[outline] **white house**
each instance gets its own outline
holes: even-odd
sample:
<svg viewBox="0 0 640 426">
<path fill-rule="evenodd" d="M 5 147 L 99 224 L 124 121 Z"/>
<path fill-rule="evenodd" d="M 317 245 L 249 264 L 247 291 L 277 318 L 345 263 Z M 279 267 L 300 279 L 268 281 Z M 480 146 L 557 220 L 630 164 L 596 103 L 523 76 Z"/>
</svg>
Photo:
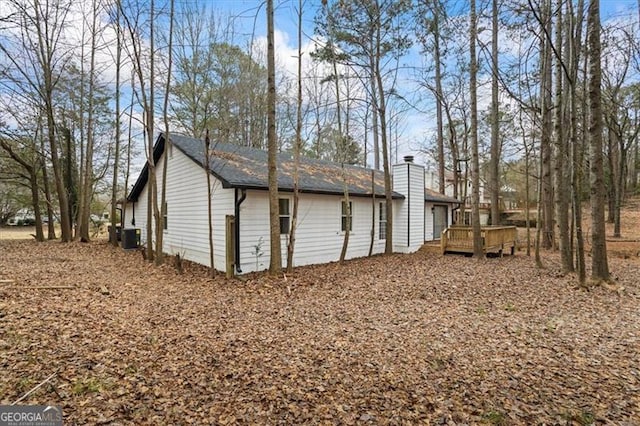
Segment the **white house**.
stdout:
<svg viewBox="0 0 640 426">
<path fill-rule="evenodd" d="M 345 166 L 321 160 L 301 159 L 299 170 L 299 208 L 294 261 L 295 266 L 324 263 L 338 260 L 343 241 L 346 222 L 344 192 L 345 181 L 348 188 L 352 219 L 347 258 L 366 257 L 372 244 L 374 253 L 383 253 L 385 244 L 385 226 L 394 225 L 394 252 L 415 252 L 428 240 L 439 239 L 442 229 L 450 224 L 457 200 L 426 190 L 424 168 L 408 157 L 405 162 L 393 166 L 393 224 L 386 224 L 383 175 L 380 171 L 354 166 Z M 228 259 L 232 259 L 237 273 L 244 273 L 268 268 L 269 262 L 269 225 L 267 152 L 261 150 L 233 145 L 217 144 L 210 150 L 209 170 L 212 184 L 212 214 L 215 269 L 226 271 Z M 166 187 L 167 214 L 165 219 L 164 250 L 170 254 L 180 254 L 182 258 L 210 266 L 207 184 L 203 141 L 175 134 L 171 134 L 171 143 L 166 153 L 164 135 L 160 134 L 154 148 L 154 159 L 159 166 L 168 155 Z M 278 177 L 281 237 L 284 262 L 293 206 L 293 177 L 294 163 L 291 155 L 278 154 Z M 128 196 L 123 220 L 124 228 L 141 228 L 141 243 L 147 244 L 146 226 L 147 212 L 148 170 L 145 166 Z M 157 167 L 158 194 L 162 180 L 162 167 Z"/>
</svg>

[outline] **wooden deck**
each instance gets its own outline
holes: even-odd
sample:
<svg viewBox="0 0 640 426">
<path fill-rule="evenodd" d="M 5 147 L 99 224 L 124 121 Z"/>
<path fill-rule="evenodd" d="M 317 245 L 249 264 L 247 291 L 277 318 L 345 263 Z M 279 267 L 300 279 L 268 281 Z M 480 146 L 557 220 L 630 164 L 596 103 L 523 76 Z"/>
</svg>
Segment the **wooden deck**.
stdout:
<svg viewBox="0 0 640 426">
<path fill-rule="evenodd" d="M 486 226 L 481 228 L 481 233 L 483 244 L 483 254 L 493 253 L 501 256 L 508 251 L 512 255 L 514 254 L 517 240 L 517 230 L 515 226 Z M 440 244 L 442 254 L 449 253 L 473 253 L 473 232 L 472 227 L 466 226 L 454 226 L 448 228 L 443 231 Z"/>
</svg>

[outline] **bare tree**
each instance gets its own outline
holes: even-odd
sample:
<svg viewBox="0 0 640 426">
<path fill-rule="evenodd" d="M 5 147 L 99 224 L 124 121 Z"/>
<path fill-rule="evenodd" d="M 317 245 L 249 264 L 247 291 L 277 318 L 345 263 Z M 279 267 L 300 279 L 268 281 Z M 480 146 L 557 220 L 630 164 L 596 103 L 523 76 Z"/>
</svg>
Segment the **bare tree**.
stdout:
<svg viewBox="0 0 640 426">
<path fill-rule="evenodd" d="M 143 109 L 143 122 L 145 135 L 147 179 L 146 244 L 145 254 L 146 258 L 150 263 L 154 258 L 154 248 L 153 243 L 155 231 L 157 231 L 160 212 L 157 203 L 157 191 L 156 168 L 154 153 L 154 130 L 155 78 L 156 74 L 155 61 L 155 0 L 150 0 L 148 13 L 149 21 L 149 39 L 148 58 L 144 53 L 142 40 L 143 24 L 140 20 L 145 12 L 139 3 L 126 5 L 120 3 L 123 22 L 128 33 L 129 43 L 125 44 L 128 55 L 131 60 L 134 72 L 138 82 L 139 90 L 135 92 Z M 154 230 L 154 218 L 156 226 Z"/>
<path fill-rule="evenodd" d="M 555 83 L 554 126 L 554 148 L 553 165 L 555 189 L 554 193 L 555 211 L 557 222 L 557 229 L 562 266 L 565 273 L 574 271 L 571 249 L 571 237 L 569 225 L 570 183 L 568 148 L 566 141 L 567 129 L 566 123 L 567 113 L 566 107 L 567 103 L 565 93 L 568 88 L 569 82 L 565 77 L 565 63 L 566 59 L 563 55 L 565 42 L 563 34 L 565 25 L 564 21 L 562 0 L 558 0 L 555 8 L 556 12 L 554 53 L 555 59 L 554 75 Z M 571 19 L 568 15 L 565 19 Z"/>
<path fill-rule="evenodd" d="M 111 231 L 109 237 L 112 245 L 117 246 L 118 244 L 116 229 L 117 227 L 117 220 L 118 186 L 120 154 L 121 138 L 121 109 L 120 105 L 121 97 L 121 92 L 120 88 L 121 80 L 122 56 L 121 47 L 122 41 L 120 11 L 119 0 L 114 8 L 115 18 L 116 44 L 116 52 L 115 65 L 116 69 L 115 92 L 115 140 L 113 166 L 113 173 L 111 193 L 111 213 L 110 211 Z M 125 195 L 127 190 L 125 186 Z"/>
<path fill-rule="evenodd" d="M 489 185 L 491 205 L 491 225 L 498 225 L 500 222 L 500 177 L 501 143 L 500 138 L 498 84 L 499 63 L 498 62 L 498 0 L 492 0 L 492 48 L 491 52 L 492 64 L 491 105 L 491 136 L 490 157 L 489 180 Z"/>
<path fill-rule="evenodd" d="M 87 243 L 90 239 L 90 226 L 91 204 L 94 182 L 94 171 L 93 167 L 94 153 L 94 112 L 94 91 L 96 79 L 96 61 L 97 45 L 99 33 L 98 22 L 98 5 L 97 0 L 93 0 L 91 4 L 91 20 L 89 33 L 90 41 L 90 59 L 88 77 L 88 93 L 86 94 L 88 103 L 87 110 L 86 135 L 86 141 L 80 186 L 80 194 L 78 220 L 78 238 L 82 241 Z"/>
<path fill-rule="evenodd" d="M 575 247 L 576 259 L 575 266 L 580 284 L 584 284 L 586 278 L 584 246 L 584 238 L 582 228 L 582 197 L 584 154 L 584 131 L 581 132 L 582 138 L 578 138 L 578 119 L 580 106 L 577 101 L 578 72 L 580 60 L 583 22 L 584 0 L 578 0 L 577 9 L 574 16 L 572 1 L 568 3 L 570 20 L 567 42 L 569 53 L 569 64 L 570 74 L 568 79 L 570 84 L 569 103 L 570 124 L 568 141 L 571 148 L 571 189 L 573 220 L 575 228 Z M 583 108 L 582 117 L 587 116 Z"/>
<path fill-rule="evenodd" d="M 160 199 L 160 213 L 157 218 L 155 265 L 161 265 L 164 261 L 163 245 L 164 235 L 164 229 L 167 228 L 167 207 L 166 194 L 169 152 L 171 152 L 170 124 L 169 109 L 169 98 L 171 90 L 173 58 L 173 34 L 174 22 L 175 0 L 169 0 L 170 5 L 167 50 L 166 77 L 164 90 L 163 105 L 164 138 L 165 142 L 162 169 L 162 185 Z"/>
<path fill-rule="evenodd" d="M 298 219 L 299 197 L 299 170 L 300 158 L 302 147 L 302 93 L 302 31 L 303 1 L 299 0 L 297 13 L 298 19 L 298 25 L 297 40 L 298 44 L 297 67 L 297 91 L 296 114 L 296 130 L 294 146 L 293 197 L 293 206 L 289 239 L 287 247 L 287 272 L 291 273 L 293 268 L 293 259 L 295 248 L 295 241 Z"/>
<path fill-rule="evenodd" d="M 406 28 L 406 15 L 412 5 L 407 1 L 378 0 L 374 1 L 358 0 L 349 3 L 336 2 L 326 9 L 332 11 L 321 18 L 335 20 L 330 25 L 320 19 L 318 27 L 322 28 L 323 35 L 327 35 L 326 31 L 335 30 L 331 38 L 339 49 L 340 55 L 337 60 L 355 70 L 358 75 L 369 83 L 364 85 L 379 122 L 373 124 L 374 149 L 377 153 L 375 145 L 377 130 L 382 147 L 387 222 L 393 224 L 393 211 L 389 139 L 388 135 L 389 115 L 387 109 L 389 100 L 395 90 L 395 76 L 399 59 L 409 47 L 410 43 Z M 385 253 L 390 254 L 393 250 L 393 226 L 388 226 L 386 230 L 385 243 Z"/>
<path fill-rule="evenodd" d="M 540 45 L 540 73 L 541 77 L 540 88 L 541 139 L 540 144 L 541 172 L 541 199 L 540 199 L 542 214 L 541 247 L 549 249 L 555 245 L 554 229 L 554 203 L 553 188 L 552 147 L 551 142 L 553 121 L 552 116 L 553 109 L 552 100 L 552 48 L 550 35 L 552 26 L 551 9 L 551 0 L 543 0 L 540 12 L 536 17 L 541 26 Z M 536 9 L 529 0 L 530 9 L 535 13 Z"/>
<path fill-rule="evenodd" d="M 476 47 L 477 27 L 476 4 L 475 0 L 470 0 L 470 26 L 469 30 L 470 56 L 470 66 L 469 70 L 470 82 L 471 130 L 472 170 L 472 219 L 473 241 L 473 249 L 474 257 L 480 258 L 484 256 L 479 213 L 479 190 L 480 184 L 479 177 L 480 173 L 478 147 L 478 124 L 477 101 L 477 66 Z"/>
<path fill-rule="evenodd" d="M 605 219 L 604 209 L 605 197 L 603 158 L 602 122 L 603 118 L 602 110 L 601 79 L 601 53 L 599 0 L 590 0 L 587 15 L 587 43 L 589 51 L 589 92 L 588 96 L 589 102 L 589 133 L 591 153 L 591 162 L 590 175 L 591 185 L 592 253 L 592 280 L 597 281 L 608 281 L 610 277 L 606 250 Z"/>
<path fill-rule="evenodd" d="M 40 164 L 39 153 L 34 151 L 32 147 L 36 147 L 35 141 L 24 140 L 21 136 L 16 140 L 11 140 L 5 135 L 0 135 L 0 148 L 5 151 L 9 158 L 22 168 L 23 172 L 16 173 L 18 177 L 23 178 L 27 182 L 30 189 L 36 227 L 35 226 L 36 233 L 35 237 L 36 241 L 40 242 L 44 241 L 44 236 L 42 224 L 40 205 L 40 194 L 38 174 Z M 33 138 L 39 138 L 37 131 Z"/>
<path fill-rule="evenodd" d="M 269 272 L 272 276 L 280 274 L 282 267 L 282 259 L 280 237 L 279 211 L 278 188 L 277 154 L 278 148 L 276 129 L 276 93 L 275 70 L 274 25 L 274 19 L 273 0 L 267 0 L 267 5 L 266 9 L 267 17 L 267 65 L 268 87 L 267 115 L 268 123 L 267 129 L 268 149 L 268 175 L 269 197 L 270 239 L 270 263 Z"/>
<path fill-rule="evenodd" d="M 212 278 L 215 274 L 214 255 L 213 224 L 213 211 L 212 207 L 213 199 L 213 189 L 211 181 L 211 173 L 210 164 L 213 153 L 213 149 L 211 146 L 211 142 L 208 129 L 207 129 L 205 134 L 204 145 L 204 158 L 205 164 L 204 171 L 206 176 L 207 188 L 207 211 L 208 233 L 209 253 L 210 267 L 209 271 Z"/>
<path fill-rule="evenodd" d="M 15 39 L 3 38 L 0 42 L 0 49 L 11 67 L 11 72 L 8 77 L 25 92 L 34 94 L 36 101 L 42 107 L 45 117 L 48 146 L 60 211 L 61 238 L 64 243 L 72 240 L 71 218 L 67 194 L 63 178 L 63 171 L 59 155 L 60 149 L 56 133 L 57 127 L 55 109 L 55 90 L 69 56 L 69 52 L 65 44 L 64 34 L 70 9 L 70 2 L 64 1 L 53 3 L 34 0 L 25 1 L 8 0 L 6 5 L 15 12 L 2 21 L 17 29 Z"/>
</svg>

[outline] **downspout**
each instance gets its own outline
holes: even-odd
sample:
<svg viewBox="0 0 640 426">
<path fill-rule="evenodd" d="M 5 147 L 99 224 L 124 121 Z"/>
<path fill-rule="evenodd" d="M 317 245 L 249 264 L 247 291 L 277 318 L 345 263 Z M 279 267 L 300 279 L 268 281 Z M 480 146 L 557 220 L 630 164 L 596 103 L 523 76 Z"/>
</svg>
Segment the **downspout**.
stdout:
<svg viewBox="0 0 640 426">
<path fill-rule="evenodd" d="M 135 200 L 132 204 L 132 219 L 131 223 L 134 227 L 135 225 Z"/>
<path fill-rule="evenodd" d="M 242 194 L 238 200 L 238 187 L 235 190 L 235 207 L 234 211 L 235 221 L 235 228 L 234 261 L 237 274 L 242 272 L 240 265 L 240 207 L 246 198 L 247 193 L 245 188 L 240 189 Z"/>
</svg>

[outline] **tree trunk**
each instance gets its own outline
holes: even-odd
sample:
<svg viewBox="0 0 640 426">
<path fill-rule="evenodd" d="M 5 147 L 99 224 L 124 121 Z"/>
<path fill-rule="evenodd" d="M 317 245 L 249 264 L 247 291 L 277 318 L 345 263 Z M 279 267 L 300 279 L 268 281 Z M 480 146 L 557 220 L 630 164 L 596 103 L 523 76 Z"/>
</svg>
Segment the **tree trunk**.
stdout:
<svg viewBox="0 0 640 426">
<path fill-rule="evenodd" d="M 523 119 L 523 109 L 519 108 L 519 125 L 523 143 L 525 167 L 525 200 L 524 207 L 525 211 L 526 239 L 527 243 L 526 248 L 526 255 L 530 257 L 531 252 L 530 211 L 530 162 L 531 148 L 528 147 L 526 136 L 526 131 Z M 534 145 L 532 142 L 532 148 Z"/>
<path fill-rule="evenodd" d="M 552 123 L 552 102 L 551 98 L 552 84 L 551 48 L 549 38 L 543 38 L 542 46 L 541 74 L 542 78 L 540 89 L 542 122 L 541 137 L 542 179 L 542 206 L 543 218 L 542 247 L 548 249 L 553 248 L 555 243 L 554 232 L 554 201 L 552 167 L 552 149 L 551 145 Z M 551 0 L 545 0 L 543 8 L 542 17 L 544 27 L 547 34 L 551 34 Z"/>
<path fill-rule="evenodd" d="M 334 46 L 332 46 L 332 63 L 334 76 L 336 103 L 336 112 L 338 131 L 338 137 L 340 142 L 339 149 L 341 152 L 342 161 L 341 162 L 341 171 L 343 183 L 343 193 L 345 205 L 346 223 L 344 231 L 344 237 L 339 259 L 340 263 L 344 262 L 347 253 L 350 235 L 351 223 L 351 217 L 349 193 L 347 179 L 348 177 L 345 168 L 345 157 L 344 159 L 346 141 L 350 135 L 343 135 L 341 99 L 339 87 L 340 78 L 338 74 L 337 65 L 334 53 Z"/>
<path fill-rule="evenodd" d="M 555 211 L 557 218 L 560 253 L 563 272 L 570 272 L 574 271 L 571 249 L 571 242 L 569 224 L 569 201 L 570 195 L 567 169 L 569 165 L 567 159 L 566 133 L 564 120 L 565 114 L 565 103 L 563 93 L 567 88 L 564 83 L 563 62 L 563 29 L 562 0 L 557 0 L 556 10 L 555 67 L 555 104 L 554 108 L 555 116 L 555 154 L 554 163 L 555 189 L 554 193 L 555 203 Z"/>
<path fill-rule="evenodd" d="M 379 103 L 376 79 L 376 60 L 372 54 L 369 58 L 370 76 L 370 88 L 369 92 L 372 106 L 372 131 L 373 141 L 374 163 L 374 169 L 379 170 L 380 168 L 380 128 L 378 124 L 379 114 Z M 375 47 L 373 46 L 374 34 L 371 34 L 370 41 L 370 50 L 373 51 Z"/>
<path fill-rule="evenodd" d="M 35 234 L 36 241 L 40 242 L 44 241 L 44 237 L 42 227 L 42 221 L 40 208 L 39 189 L 37 176 L 38 170 L 38 160 L 31 164 L 24 158 L 14 151 L 12 146 L 0 137 L 0 148 L 6 151 L 10 158 L 22 167 L 28 175 L 28 180 L 31 193 L 31 200 L 34 211 L 36 236 Z M 35 149 L 35 139 L 33 143 Z"/>
<path fill-rule="evenodd" d="M 270 264 L 269 271 L 270 275 L 276 275 L 280 274 L 282 267 L 279 218 L 278 185 L 277 158 L 277 150 L 278 148 L 276 130 L 276 97 L 275 74 L 275 64 L 273 0 L 267 0 L 267 52 L 268 97 L 267 104 L 268 113 L 267 116 L 268 126 L 267 130 L 268 148 L 268 174 L 269 196 L 270 238 Z"/>
<path fill-rule="evenodd" d="M 35 237 L 36 241 L 40 242 L 44 241 L 44 237 L 42 219 L 40 206 L 39 185 L 38 187 L 37 169 L 33 166 L 29 171 L 29 180 L 32 197 L 32 201 L 33 205 L 35 222 Z"/>
<path fill-rule="evenodd" d="M 47 129 L 52 166 L 54 173 L 54 177 L 56 189 L 58 196 L 60 210 L 61 238 L 61 242 L 70 242 L 72 238 L 71 224 L 69 206 L 67 193 L 63 182 L 63 178 L 58 153 L 58 146 L 55 134 L 55 122 L 53 110 L 53 105 L 47 105 Z M 49 99 L 52 99 L 52 95 Z"/>
<path fill-rule="evenodd" d="M 47 227 L 47 240 L 53 240 L 57 239 L 55 229 L 56 218 L 52 207 L 53 203 L 50 186 L 48 173 L 45 162 L 42 160 L 42 171 L 43 185 L 46 203 L 47 215 L 48 222 Z"/>
<path fill-rule="evenodd" d="M 438 175 L 439 185 L 439 193 L 445 194 L 445 156 L 444 145 L 443 122 L 443 98 L 441 62 L 440 41 L 439 22 L 440 12 L 440 8 L 437 3 L 433 8 L 433 18 L 434 56 L 435 78 L 436 102 L 437 138 Z"/>
<path fill-rule="evenodd" d="M 615 187 L 615 195 L 613 209 L 613 215 L 614 231 L 613 236 L 619 238 L 621 237 L 621 217 L 620 212 L 622 205 L 625 190 L 624 188 L 626 172 L 626 151 L 624 146 L 624 142 L 620 140 L 625 136 L 617 135 L 615 136 L 618 147 L 618 160 L 616 170 L 616 174 L 611 177 L 616 179 L 614 185 Z"/>
<path fill-rule="evenodd" d="M 477 68 L 476 45 L 477 30 L 476 13 L 476 4 L 475 0 L 470 0 L 470 29 L 469 33 L 470 49 L 470 99 L 471 117 L 470 130 L 472 157 L 472 219 L 473 241 L 473 255 L 477 258 L 483 258 L 484 254 L 479 213 L 480 193 L 479 189 L 480 185 L 479 174 L 478 131 L 477 100 Z"/>
<path fill-rule="evenodd" d="M 369 258 L 371 255 L 372 257 L 375 238 L 376 206 L 375 181 L 375 171 L 371 169 L 371 205 L 372 209 L 371 220 L 371 236 L 369 249 L 368 254 Z"/>
<path fill-rule="evenodd" d="M 298 46 L 297 69 L 296 129 L 294 152 L 293 192 L 293 206 L 289 239 L 287 247 L 287 264 L 286 269 L 288 273 L 291 273 L 293 268 L 293 258 L 295 250 L 295 240 L 297 227 L 299 200 L 299 174 L 300 152 L 302 148 L 302 53 L 302 16 L 303 18 L 302 0 L 298 1 L 298 32 L 297 36 Z"/>
<path fill-rule="evenodd" d="M 589 54 L 589 110 L 590 114 L 589 129 L 591 156 L 590 178 L 591 182 L 591 208 L 592 230 L 592 280 L 597 281 L 608 281 L 610 277 L 607 257 L 606 244 L 604 205 L 605 195 L 603 161 L 601 86 L 601 53 L 600 30 L 599 0 L 591 0 L 588 9 L 587 31 Z"/>
<path fill-rule="evenodd" d="M 492 0 L 492 84 L 491 121 L 491 136 L 490 159 L 489 184 L 491 207 L 490 205 L 491 219 L 491 225 L 500 225 L 500 196 L 500 180 L 499 176 L 500 154 L 501 149 L 500 142 L 499 108 L 498 89 L 498 0 Z"/>
<path fill-rule="evenodd" d="M 204 154 L 205 168 L 205 172 L 207 187 L 207 212 L 208 232 L 209 254 L 210 265 L 209 274 L 211 278 L 215 275 L 214 254 L 213 225 L 213 210 L 212 206 L 213 200 L 213 189 L 211 185 L 210 158 L 211 160 L 212 150 L 209 132 L 209 129 L 206 129 L 205 134 Z M 235 259 L 235 262 L 239 262 L 239 259 Z M 235 264 L 237 270 L 239 265 Z"/>
<path fill-rule="evenodd" d="M 150 11 L 149 64 L 149 98 L 145 105 L 146 115 L 147 140 L 148 192 L 147 227 L 147 261 L 153 262 L 155 253 L 153 243 L 154 228 L 152 224 L 155 218 L 155 230 L 157 230 L 159 225 L 159 211 L 157 203 L 157 182 L 156 167 L 154 155 L 154 128 L 155 86 L 155 0 L 150 0 Z M 142 67 L 140 63 L 140 67 L 139 74 L 143 80 Z M 142 86 L 140 90 L 145 90 Z"/>
<path fill-rule="evenodd" d="M 613 140 L 615 133 L 609 130 L 606 133 L 606 138 L 607 142 L 606 146 L 607 154 L 606 158 L 609 174 L 607 183 L 607 177 L 605 174 L 605 189 L 607 205 L 608 207 L 606 211 L 606 222 L 613 224 L 614 220 L 615 202 L 617 190 L 616 186 L 617 180 L 617 173 L 618 157 L 617 144 Z"/>
<path fill-rule="evenodd" d="M 129 182 L 131 166 L 132 148 L 132 130 L 133 114 L 134 98 L 132 95 L 129 110 L 127 137 L 127 154 L 126 167 L 124 179 L 125 203 L 127 202 L 127 199 L 129 187 Z M 125 227 L 127 223 L 126 212 L 126 208 L 123 208 L 122 213 L 123 216 L 121 222 Z M 132 73 L 131 78 L 131 85 L 130 87 L 132 94 L 135 90 L 135 84 L 134 73 Z M 132 219 L 131 224 L 135 226 Z M 120 8 L 120 5 L 117 6 Z"/>
<path fill-rule="evenodd" d="M 173 35 L 175 0 L 170 0 L 169 25 L 168 35 L 169 34 L 167 50 L 168 50 L 167 59 L 167 75 L 164 93 L 163 108 L 164 134 L 165 143 L 164 148 L 162 176 L 162 185 L 160 199 L 160 214 L 158 214 L 155 261 L 156 266 L 164 263 L 164 246 L 163 242 L 164 234 L 164 229 L 168 226 L 165 222 L 167 217 L 167 206 L 166 193 L 168 166 L 169 156 L 171 152 L 171 144 L 169 120 L 169 95 L 171 90 L 173 57 Z"/>
<path fill-rule="evenodd" d="M 109 237 L 111 243 L 114 247 L 118 247 L 118 243 L 116 230 L 118 223 L 116 219 L 118 198 L 118 169 L 120 158 L 120 144 L 121 132 L 120 109 L 120 84 L 121 62 L 121 38 L 120 15 L 120 6 L 116 4 L 116 59 L 115 104 L 115 139 L 112 188 L 111 199 L 111 210 L 110 214 L 111 230 Z M 125 186 L 125 198 L 127 188 Z"/>
<path fill-rule="evenodd" d="M 569 114 L 570 118 L 569 140 L 572 161 L 571 174 L 572 183 L 571 187 L 573 219 L 575 226 L 576 254 L 576 270 L 578 274 L 579 284 L 584 285 L 586 277 L 585 264 L 584 241 L 582 226 L 582 195 L 581 190 L 583 182 L 584 147 L 585 131 L 582 132 L 582 140 L 578 140 L 578 130 L 577 119 L 580 112 L 584 118 L 586 114 L 583 107 L 579 112 L 576 97 L 580 56 L 580 49 L 582 37 L 582 27 L 584 7 L 584 0 L 578 0 L 577 12 L 574 17 L 572 2 L 568 4 L 571 19 L 570 32 L 570 40 L 568 40 L 569 54 L 570 74 Z M 587 126 L 582 125 L 583 129 Z"/>
<path fill-rule="evenodd" d="M 95 63 L 97 40 L 97 7 L 96 0 L 94 0 L 92 6 L 92 20 L 90 33 L 91 43 L 89 78 L 88 95 L 87 93 L 88 103 L 86 137 L 86 151 L 84 159 L 83 176 L 81 184 L 81 194 L 83 195 L 80 201 L 83 214 L 78 218 L 79 222 L 79 237 L 82 242 L 88 242 L 90 239 L 90 230 L 91 202 L 93 194 L 93 185 L 94 181 L 93 170 L 94 144 L 94 108 L 95 76 Z"/>
<path fill-rule="evenodd" d="M 377 93 L 377 111 L 380 121 L 380 134 L 382 147 L 383 165 L 387 222 L 385 241 L 385 254 L 389 255 L 393 253 L 393 207 L 392 192 L 391 171 L 389 153 L 389 147 L 387 135 L 386 105 L 383 82 L 380 68 L 381 50 L 381 40 L 380 27 L 378 24 L 374 38 L 375 42 L 375 52 L 373 63 L 373 74 L 375 78 Z"/>
</svg>

